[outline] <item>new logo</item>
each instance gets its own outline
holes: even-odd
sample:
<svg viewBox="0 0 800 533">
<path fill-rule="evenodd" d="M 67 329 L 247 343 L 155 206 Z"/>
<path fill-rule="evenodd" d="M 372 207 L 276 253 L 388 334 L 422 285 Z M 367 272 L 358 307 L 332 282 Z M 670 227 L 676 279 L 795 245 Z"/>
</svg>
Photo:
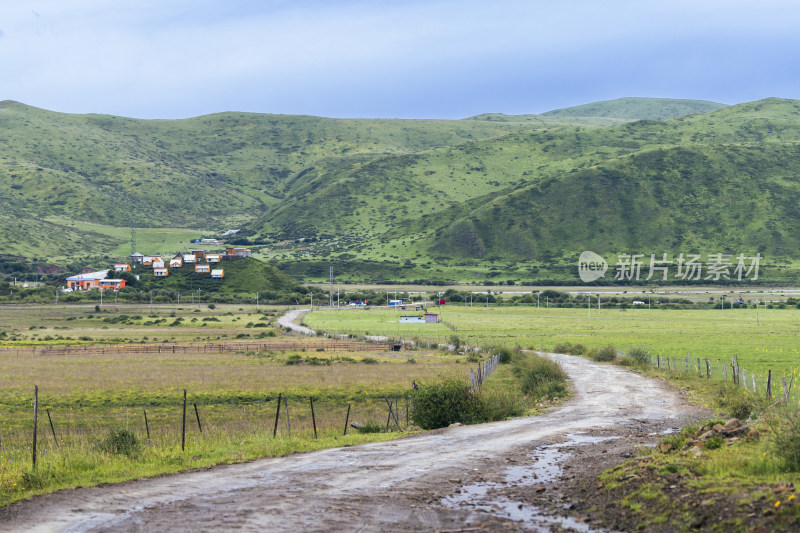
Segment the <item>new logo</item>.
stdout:
<svg viewBox="0 0 800 533">
<path fill-rule="evenodd" d="M 578 271 L 581 280 L 586 283 L 598 280 L 603 277 L 608 269 L 608 264 L 604 258 L 593 252 L 589 251 L 585 251 L 580 254 L 579 261 Z"/>
</svg>

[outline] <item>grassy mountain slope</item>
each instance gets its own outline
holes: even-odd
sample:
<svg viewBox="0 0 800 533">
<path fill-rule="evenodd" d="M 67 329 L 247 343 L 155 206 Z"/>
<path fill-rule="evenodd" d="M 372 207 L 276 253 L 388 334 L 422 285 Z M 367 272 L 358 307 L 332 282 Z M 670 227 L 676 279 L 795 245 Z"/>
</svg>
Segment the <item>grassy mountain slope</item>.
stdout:
<svg viewBox="0 0 800 533">
<path fill-rule="evenodd" d="M 522 265 L 534 277 L 552 263 L 550 274 L 573 264 L 580 250 L 591 249 L 609 257 L 622 252 L 763 253 L 776 260 L 800 261 L 798 196 L 800 129 L 800 101 L 770 99 L 727 107 L 706 102 L 623 99 L 549 113 L 546 119 L 493 120 L 490 115 L 457 121 L 338 120 L 309 117 L 227 113 L 177 121 L 142 121 L 115 117 L 60 115 L 4 101 L 0 106 L 0 194 L 13 216 L 0 217 L 0 235 L 17 235 L 16 254 L 34 250 L 23 228 L 30 223 L 41 251 L 58 245 L 56 221 L 80 220 L 94 223 L 64 224 L 67 246 L 118 247 L 125 230 L 107 230 L 111 241 L 74 234 L 77 228 L 103 228 L 96 223 L 126 224 L 133 215 L 138 225 L 216 228 L 242 224 L 256 251 L 283 263 L 300 260 L 316 272 L 327 261 L 349 265 L 350 270 L 381 275 L 405 271 L 416 280 L 439 268 L 490 275 L 492 269 Z M 266 253 L 270 240 L 310 237 L 313 244 Z M 15 222 L 18 229 L 1 233 Z"/>
<path fill-rule="evenodd" d="M 64 216 L 95 222 L 128 225 L 133 217 L 140 226 L 221 227 L 253 218 L 288 195 L 303 182 L 303 176 L 317 167 L 330 169 L 387 154 L 399 154 L 498 136 L 531 126 L 462 121 L 340 120 L 311 117 L 227 113 L 174 121 L 148 121 L 100 115 L 68 115 L 41 110 L 10 101 L 0 102 L 0 194 L 6 203 L 34 216 Z"/>
<path fill-rule="evenodd" d="M 686 115 L 711 112 L 726 107 L 724 104 L 700 100 L 669 99 L 659 98 L 621 98 L 576 106 L 550 111 L 541 115 L 552 118 L 579 117 L 598 117 L 632 120 L 639 120 L 643 119 L 660 120 Z"/>
</svg>

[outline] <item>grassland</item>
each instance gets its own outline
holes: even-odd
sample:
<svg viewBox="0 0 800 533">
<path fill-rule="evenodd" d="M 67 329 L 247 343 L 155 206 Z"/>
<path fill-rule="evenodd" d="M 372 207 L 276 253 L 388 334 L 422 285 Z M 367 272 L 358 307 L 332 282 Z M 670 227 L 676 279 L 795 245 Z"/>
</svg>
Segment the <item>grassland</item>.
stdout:
<svg viewBox="0 0 800 533">
<path fill-rule="evenodd" d="M 441 324 L 399 324 L 400 311 L 379 309 L 348 311 L 318 311 L 306 316 L 305 321 L 313 328 L 341 333 L 383 335 L 395 337 L 428 339 L 446 342 L 453 334 L 463 342 L 471 344 L 491 343 L 549 349 L 567 342 L 582 344 L 591 349 L 611 345 L 622 350 L 641 346 L 653 354 L 676 359 L 682 369 L 685 356 L 711 360 L 715 376 L 722 377 L 721 365 L 735 356 L 748 374 L 754 373 L 762 387 L 765 382 L 767 371 L 772 370 L 776 377 L 796 375 L 800 380 L 800 349 L 797 345 L 797 337 L 800 332 L 800 309 L 759 309 L 758 324 L 755 309 L 697 310 L 671 310 L 639 308 L 626 310 L 593 310 L 590 319 L 586 308 L 560 309 L 524 306 L 515 307 L 481 306 L 476 302 L 475 307 L 447 306 L 440 308 L 444 320 L 458 329 L 452 331 Z"/>
<path fill-rule="evenodd" d="M 400 429 L 406 426 L 407 393 L 413 380 L 426 381 L 443 374 L 467 375 L 470 364 L 462 357 L 431 349 L 395 352 L 379 345 L 348 349 L 346 345 L 322 338 L 279 337 L 283 332 L 273 326 L 273 319 L 285 308 L 225 305 L 110 305 L 98 312 L 93 305 L 0 306 L 0 467 L 0 504 L 56 489 L 123 480 L 248 459 L 398 437 L 403 434 L 392 424 L 393 433 L 361 434 L 350 428 L 348 436 L 343 436 L 348 405 L 351 423 L 385 427 L 388 412 L 384 398 L 398 398 Z M 39 462 L 36 470 L 30 469 L 33 386 L 39 390 Z M 125 452 L 110 446 L 115 431 L 130 431 L 137 444 Z M 184 388 L 188 393 L 189 408 L 186 447 L 181 451 L 181 411 Z M 276 439 L 272 435 L 279 393 L 284 400 Z M 313 419 L 309 400 L 313 396 L 315 412 Z M 319 435 L 314 437 L 314 421 Z"/>
</svg>

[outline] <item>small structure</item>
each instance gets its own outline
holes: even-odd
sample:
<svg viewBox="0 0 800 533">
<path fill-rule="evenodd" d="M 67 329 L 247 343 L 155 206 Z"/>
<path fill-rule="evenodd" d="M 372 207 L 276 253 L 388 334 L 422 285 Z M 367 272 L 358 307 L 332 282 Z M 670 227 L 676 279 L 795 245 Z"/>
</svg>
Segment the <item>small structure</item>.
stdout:
<svg viewBox="0 0 800 533">
<path fill-rule="evenodd" d="M 130 272 L 131 270 L 131 265 L 127 263 L 118 263 L 114 265 L 114 268 L 115 272 Z"/>
<path fill-rule="evenodd" d="M 145 266 L 152 266 L 152 265 L 154 258 L 153 256 L 143 256 L 142 263 Z"/>
<path fill-rule="evenodd" d="M 143 254 L 137 252 L 131 255 L 131 263 L 134 264 L 140 264 L 143 262 L 143 258 L 144 258 Z"/>
<path fill-rule="evenodd" d="M 211 272 L 211 278 L 216 279 L 220 279 L 224 278 L 224 270 L 222 269 L 213 269 Z"/>
<path fill-rule="evenodd" d="M 401 306 L 403 302 L 401 301 L 403 300 L 390 300 L 389 302 L 389 306 Z"/>
<path fill-rule="evenodd" d="M 126 280 L 118 279 L 107 278 L 98 281 L 98 288 L 101 290 L 112 289 L 115 291 L 119 291 L 121 288 L 126 286 Z"/>
<path fill-rule="evenodd" d="M 83 290 L 100 287 L 100 280 L 106 279 L 108 274 L 109 270 L 103 270 L 94 272 L 84 273 L 75 276 L 67 277 L 66 280 L 68 288 L 75 290 Z"/>
<path fill-rule="evenodd" d="M 164 268 L 165 264 L 164 260 L 160 258 L 157 258 L 153 260 L 152 265 L 153 268 Z"/>
<path fill-rule="evenodd" d="M 200 260 L 204 258 L 207 252 L 203 249 L 193 249 L 195 250 L 191 250 L 191 254 L 195 256 L 196 260 Z"/>
<path fill-rule="evenodd" d="M 192 254 L 183 254 L 183 262 L 187 264 L 192 264 L 196 263 L 196 256 Z"/>
<path fill-rule="evenodd" d="M 226 247 L 226 255 L 233 257 L 250 257 L 252 253 L 251 249 L 244 247 Z"/>
<path fill-rule="evenodd" d="M 424 316 L 401 316 L 400 319 L 400 323 L 425 323 L 426 321 Z"/>
<path fill-rule="evenodd" d="M 174 258 L 170 260 L 170 268 L 178 268 L 182 267 L 183 263 L 183 257 L 179 255 Z"/>
<path fill-rule="evenodd" d="M 439 321 L 439 315 L 435 313 L 425 313 L 424 318 L 425 323 L 438 323 Z"/>
<path fill-rule="evenodd" d="M 198 273 L 209 273 L 211 269 L 209 264 L 196 264 L 195 267 L 195 272 Z"/>
<path fill-rule="evenodd" d="M 167 268 L 154 268 L 153 271 L 154 276 L 159 277 L 166 277 L 170 274 Z"/>
<path fill-rule="evenodd" d="M 218 263 L 222 260 L 221 254 L 206 254 L 205 257 L 207 263 Z"/>
</svg>

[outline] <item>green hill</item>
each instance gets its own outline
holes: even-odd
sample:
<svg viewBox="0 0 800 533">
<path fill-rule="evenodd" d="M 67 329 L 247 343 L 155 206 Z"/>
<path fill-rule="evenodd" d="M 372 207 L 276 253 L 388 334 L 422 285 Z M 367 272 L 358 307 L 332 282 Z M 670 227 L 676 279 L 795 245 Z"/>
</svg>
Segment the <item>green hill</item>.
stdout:
<svg viewBox="0 0 800 533">
<path fill-rule="evenodd" d="M 764 280 L 793 281 L 800 258 L 798 198 L 800 127 L 800 102 L 773 98 L 729 107 L 697 100 L 621 99 L 519 118 L 490 114 L 455 121 L 341 120 L 312 117 L 227 113 L 174 121 L 146 121 L 107 116 L 58 114 L 10 102 L 0 102 L 0 195 L 6 208 L 0 219 L 0 232 L 9 253 L 31 257 L 97 255 L 124 248 L 131 220 L 140 228 L 193 228 L 210 235 L 230 227 L 244 228 L 234 239 L 301 278 L 325 279 L 329 263 L 355 279 L 427 279 L 472 281 L 490 278 L 526 280 L 574 281 L 577 255 L 588 248 L 610 258 L 619 253 L 761 253 L 770 260 Z M 151 247 L 187 239 L 185 229 L 177 239 L 148 234 Z"/>
<path fill-rule="evenodd" d="M 726 105 L 708 101 L 696 100 L 653 98 L 620 98 L 616 99 L 560 109 L 542 113 L 546 117 L 582 117 L 611 118 L 629 120 L 640 120 L 644 119 L 661 120 L 692 114 L 706 113 L 726 107 Z"/>
</svg>

